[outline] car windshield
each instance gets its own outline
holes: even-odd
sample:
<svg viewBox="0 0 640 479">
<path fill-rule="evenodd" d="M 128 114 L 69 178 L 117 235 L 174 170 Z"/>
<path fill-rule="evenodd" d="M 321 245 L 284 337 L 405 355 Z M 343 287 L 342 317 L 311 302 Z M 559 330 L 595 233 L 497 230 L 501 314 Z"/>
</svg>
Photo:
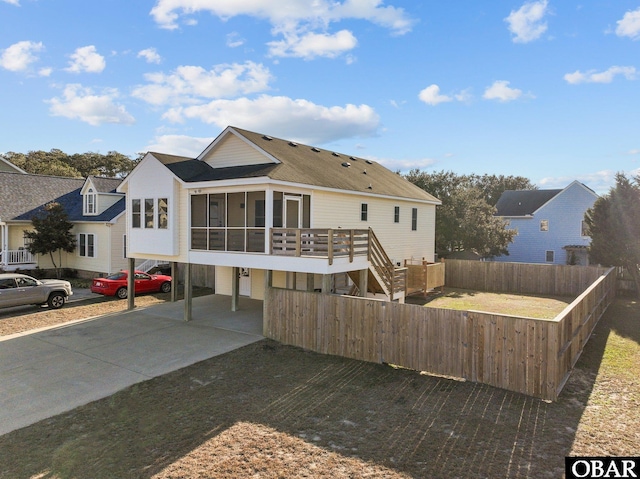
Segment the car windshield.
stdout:
<svg viewBox="0 0 640 479">
<path fill-rule="evenodd" d="M 106 279 L 113 280 L 117 280 L 126 279 L 127 275 L 127 274 L 123 272 L 119 272 L 111 275 L 106 278 Z"/>
</svg>

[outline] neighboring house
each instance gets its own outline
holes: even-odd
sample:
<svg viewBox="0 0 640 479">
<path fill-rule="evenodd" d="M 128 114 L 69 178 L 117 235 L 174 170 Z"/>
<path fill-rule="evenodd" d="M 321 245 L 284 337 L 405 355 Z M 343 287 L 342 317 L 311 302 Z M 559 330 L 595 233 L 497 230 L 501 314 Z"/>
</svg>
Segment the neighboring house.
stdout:
<svg viewBox="0 0 640 479">
<path fill-rule="evenodd" d="M 496 261 L 559 264 L 573 264 L 588 265 L 587 250 L 591 240 L 584 219 L 586 211 L 593 206 L 598 196 L 594 191 L 578 181 L 574 181 L 563 189 L 537 190 L 509 190 L 504 192 L 496 205 L 496 215 L 505 219 L 509 224 L 508 228 L 516 231 L 516 236 L 508 248 L 509 255 L 495 258 Z"/>
<path fill-rule="evenodd" d="M 0 172 L 22 173 L 26 175 L 26 172 L 20 168 L 0 156 Z"/>
<path fill-rule="evenodd" d="M 62 205 L 74 226 L 72 232 L 76 235 L 77 245 L 75 252 L 62 254 L 62 267 L 78 270 L 81 275 L 89 277 L 98 274 L 109 274 L 127 267 L 125 247 L 125 199 L 123 194 L 116 192 L 116 187 L 121 183 L 121 179 L 90 177 L 86 179 L 0 172 L 0 269 L 10 271 L 18 269 L 25 270 L 37 268 L 47 269 L 52 267 L 49 255 L 33 256 L 26 248 L 28 240 L 24 237 L 24 232 L 33 230 L 31 220 L 48 203 L 56 201 Z"/>
<path fill-rule="evenodd" d="M 215 272 L 215 293 L 263 299 L 265 289 L 265 271 L 271 271 L 274 286 L 311 290 L 329 289 L 332 280 L 342 273 L 348 273 L 362 295 L 367 294 L 402 300 L 405 292 L 395 288 L 394 277 L 404 259 L 434 260 L 436 198 L 375 162 L 231 127 L 227 127 L 196 159 L 149 152 L 117 189 L 127 194 L 129 257 L 192 265 L 209 265 Z M 373 249 L 379 243 L 381 252 Z"/>
</svg>

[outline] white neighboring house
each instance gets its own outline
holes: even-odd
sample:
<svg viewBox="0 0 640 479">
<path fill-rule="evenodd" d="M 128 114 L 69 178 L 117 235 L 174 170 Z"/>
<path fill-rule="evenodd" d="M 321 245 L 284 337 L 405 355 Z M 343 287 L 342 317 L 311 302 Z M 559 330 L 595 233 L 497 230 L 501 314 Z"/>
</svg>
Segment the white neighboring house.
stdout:
<svg viewBox="0 0 640 479">
<path fill-rule="evenodd" d="M 335 288 L 330 281 L 339 274 L 348 272 L 361 295 L 377 295 L 387 299 L 404 300 L 404 290 L 398 287 L 403 260 L 413 259 L 434 261 L 436 206 L 439 200 L 376 162 L 228 126 L 196 159 L 149 152 L 117 189 L 127 194 L 127 233 L 130 258 L 150 258 L 165 262 L 212 266 L 215 271 L 215 290 L 216 294 L 241 295 L 263 300 L 265 288 L 265 271 L 272 271 L 273 286 L 310 290 Z"/>
<path fill-rule="evenodd" d="M 108 274 L 127 268 L 125 245 L 125 195 L 116 191 L 121 179 L 90 177 L 86 179 L 0 172 L 0 269 L 5 271 L 28 270 L 36 268 L 47 269 L 52 267 L 49 255 L 35 256 L 26 250 L 27 242 L 23 232 L 32 230 L 32 218 L 41 211 L 46 203 L 57 202 L 62 205 L 74 226 L 72 232 L 76 235 L 77 247 L 73 253 L 63 253 L 61 267 L 77 270 L 81 276 L 89 277 Z"/>
</svg>

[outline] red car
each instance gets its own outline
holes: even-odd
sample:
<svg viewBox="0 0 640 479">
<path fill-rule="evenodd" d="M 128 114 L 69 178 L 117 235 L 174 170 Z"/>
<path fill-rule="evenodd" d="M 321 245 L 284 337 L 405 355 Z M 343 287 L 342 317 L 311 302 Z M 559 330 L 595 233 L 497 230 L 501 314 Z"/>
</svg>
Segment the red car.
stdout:
<svg viewBox="0 0 640 479">
<path fill-rule="evenodd" d="M 91 292 L 111 296 L 116 296 L 121 299 L 127 298 L 128 294 L 127 285 L 128 275 L 128 271 L 121 271 L 105 278 L 94 278 L 91 288 Z M 154 292 L 161 292 L 165 293 L 171 291 L 171 276 L 161 275 L 151 275 L 141 271 L 135 271 L 134 286 L 135 294 Z"/>
</svg>

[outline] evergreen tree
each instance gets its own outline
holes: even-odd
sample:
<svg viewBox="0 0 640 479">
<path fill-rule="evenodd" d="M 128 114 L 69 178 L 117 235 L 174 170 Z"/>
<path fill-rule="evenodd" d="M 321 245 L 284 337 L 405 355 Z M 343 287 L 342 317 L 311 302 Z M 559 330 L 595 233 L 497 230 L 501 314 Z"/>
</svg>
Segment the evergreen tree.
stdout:
<svg viewBox="0 0 640 479">
<path fill-rule="evenodd" d="M 640 176 L 630 179 L 619 172 L 616 176 L 616 186 L 610 190 L 608 195 L 600 197 L 585 215 L 585 221 L 589 229 L 591 240 L 589 255 L 591 261 L 608 266 L 621 266 L 627 270 L 635 282 L 638 295 L 640 298 Z"/>
<path fill-rule="evenodd" d="M 71 232 L 73 225 L 69 220 L 64 208 L 58 203 L 52 202 L 45 205 L 42 211 L 32 218 L 32 223 L 34 231 L 25 232 L 25 237 L 32 241 L 26 248 L 33 254 L 39 254 L 44 255 L 49 254 L 58 278 L 60 278 L 60 269 L 62 261 L 62 251 L 70 253 L 74 251 L 76 246 L 76 241 L 74 236 Z M 57 264 L 54 258 L 54 253 L 58 252 L 59 262 Z"/>
</svg>

